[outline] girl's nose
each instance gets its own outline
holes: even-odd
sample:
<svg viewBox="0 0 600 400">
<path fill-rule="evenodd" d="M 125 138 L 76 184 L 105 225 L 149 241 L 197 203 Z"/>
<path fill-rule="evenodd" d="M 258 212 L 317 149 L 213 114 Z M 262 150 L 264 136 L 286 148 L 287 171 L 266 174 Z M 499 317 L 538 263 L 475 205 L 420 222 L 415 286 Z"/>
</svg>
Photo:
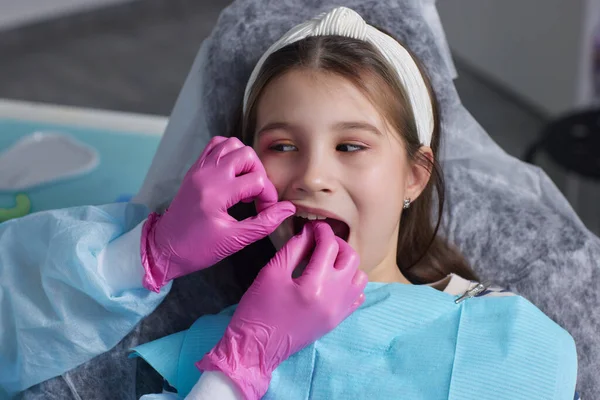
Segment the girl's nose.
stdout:
<svg viewBox="0 0 600 400">
<path fill-rule="evenodd" d="M 298 170 L 292 186 L 295 191 L 307 194 L 315 194 L 319 193 L 324 194 L 332 194 L 335 190 L 335 181 L 333 178 L 333 165 L 328 165 L 327 161 L 321 158 L 311 157 L 303 162 L 299 162 L 297 165 Z"/>
</svg>

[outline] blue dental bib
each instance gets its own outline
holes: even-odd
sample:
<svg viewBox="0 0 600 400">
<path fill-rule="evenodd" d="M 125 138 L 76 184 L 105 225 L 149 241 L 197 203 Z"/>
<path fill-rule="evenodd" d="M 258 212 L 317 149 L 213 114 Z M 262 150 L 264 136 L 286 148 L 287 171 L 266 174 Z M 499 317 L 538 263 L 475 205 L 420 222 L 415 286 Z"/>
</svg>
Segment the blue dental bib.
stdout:
<svg viewBox="0 0 600 400">
<path fill-rule="evenodd" d="M 361 307 L 334 330 L 282 363 L 273 374 L 269 389 L 263 399 L 412 399 L 442 400 L 491 399 L 530 400 L 573 399 L 577 372 L 576 347 L 571 336 L 528 301 L 519 296 L 470 298 L 456 305 L 455 297 L 427 286 L 369 283 L 365 291 L 367 300 Z M 200 317 L 188 330 L 136 347 L 133 352 L 147 361 L 183 396 L 187 395 L 202 374 L 194 366 L 221 338 L 234 311 L 233 306 L 217 315 Z"/>
</svg>

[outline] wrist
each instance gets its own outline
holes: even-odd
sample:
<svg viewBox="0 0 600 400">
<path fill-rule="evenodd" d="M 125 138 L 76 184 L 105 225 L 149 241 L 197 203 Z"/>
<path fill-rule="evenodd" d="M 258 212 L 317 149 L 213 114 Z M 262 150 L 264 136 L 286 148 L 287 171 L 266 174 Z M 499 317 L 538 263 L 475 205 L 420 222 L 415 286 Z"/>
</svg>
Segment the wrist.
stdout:
<svg viewBox="0 0 600 400">
<path fill-rule="evenodd" d="M 158 293 L 165 284 L 166 271 L 169 267 L 164 265 L 168 262 L 157 247 L 155 240 L 155 232 L 157 224 L 161 216 L 156 213 L 151 213 L 143 226 L 140 245 L 142 266 L 144 270 L 143 286 L 149 290 Z"/>
<path fill-rule="evenodd" d="M 272 372 L 278 365 L 273 365 L 273 359 L 265 356 L 265 347 L 256 341 L 252 333 L 234 334 L 229 326 L 223 337 L 212 350 L 196 363 L 196 367 L 202 371 L 218 371 L 226 375 L 237 387 L 243 394 L 245 399 L 261 399 L 268 390 Z"/>
</svg>

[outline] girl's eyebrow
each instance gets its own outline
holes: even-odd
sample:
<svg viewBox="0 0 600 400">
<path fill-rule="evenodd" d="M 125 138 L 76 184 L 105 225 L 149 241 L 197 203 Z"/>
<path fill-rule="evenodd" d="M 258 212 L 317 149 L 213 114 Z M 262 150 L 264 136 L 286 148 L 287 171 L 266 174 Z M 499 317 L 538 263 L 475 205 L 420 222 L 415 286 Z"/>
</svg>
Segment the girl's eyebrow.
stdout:
<svg viewBox="0 0 600 400">
<path fill-rule="evenodd" d="M 356 121 L 347 121 L 343 122 L 340 122 L 333 125 L 333 130 L 337 131 L 360 130 L 369 132 L 373 133 L 377 135 L 382 135 L 381 131 L 374 126 L 366 122 Z M 256 138 L 265 132 L 275 130 L 282 130 L 294 132 L 298 132 L 302 129 L 298 126 L 287 122 L 271 122 L 262 127 L 256 134 Z"/>
<path fill-rule="evenodd" d="M 296 126 L 292 124 L 285 122 L 271 122 L 262 127 L 256 134 L 257 137 L 263 133 L 268 131 L 275 130 L 297 131 L 300 129 Z"/>
<path fill-rule="evenodd" d="M 354 121 L 349 121 L 347 122 L 340 122 L 334 125 L 334 130 L 340 131 L 355 130 L 360 130 L 367 131 L 373 133 L 377 135 L 382 135 L 381 131 L 374 126 L 366 122 Z"/>
</svg>

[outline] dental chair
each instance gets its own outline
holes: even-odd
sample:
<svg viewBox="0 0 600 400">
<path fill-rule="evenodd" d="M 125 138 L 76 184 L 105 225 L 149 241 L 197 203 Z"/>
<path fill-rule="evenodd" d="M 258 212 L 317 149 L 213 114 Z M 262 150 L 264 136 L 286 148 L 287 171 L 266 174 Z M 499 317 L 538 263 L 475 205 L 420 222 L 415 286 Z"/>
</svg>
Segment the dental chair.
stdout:
<svg viewBox="0 0 600 400">
<path fill-rule="evenodd" d="M 154 210 L 164 210 L 174 196 L 185 173 L 213 135 L 225 135 L 229 132 L 243 95 L 244 87 L 254 65 L 263 52 L 291 27 L 335 6 L 343 5 L 355 9 L 367 21 L 386 30 L 403 42 L 424 64 L 440 104 L 443 138 L 441 157 L 447 188 L 442 234 L 459 248 L 480 277 L 522 295 L 571 333 L 577 344 L 579 361 L 578 390 L 585 400 L 600 392 L 600 239 L 588 231 L 559 191 L 542 170 L 511 157 L 498 147 L 462 105 L 453 83 L 456 74 L 434 0 L 307 0 L 300 3 L 294 0 L 237 0 L 223 11 L 211 35 L 203 42 L 171 116 L 170 122 L 142 188 L 134 201 L 144 203 Z M 145 393 L 161 391 L 162 381 L 141 361 L 127 358 L 129 348 L 187 328 L 201 315 L 215 312 L 238 301 L 243 291 L 236 282 L 233 264 L 227 260 L 221 266 L 177 280 L 165 301 L 114 348 L 62 376 L 33 387 L 20 396 L 24 399 L 52 398 L 69 399 L 134 399 Z"/>
</svg>

